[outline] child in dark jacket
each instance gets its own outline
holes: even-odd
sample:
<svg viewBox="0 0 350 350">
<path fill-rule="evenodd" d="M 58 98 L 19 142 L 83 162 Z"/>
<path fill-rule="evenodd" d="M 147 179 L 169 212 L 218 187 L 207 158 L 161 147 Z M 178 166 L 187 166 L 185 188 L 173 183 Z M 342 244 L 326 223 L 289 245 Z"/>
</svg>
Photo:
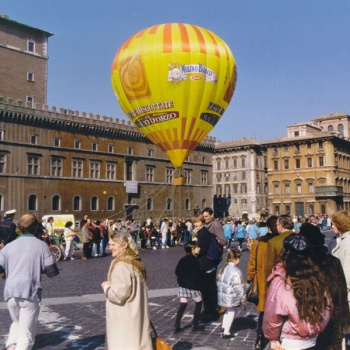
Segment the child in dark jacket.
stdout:
<svg viewBox="0 0 350 350">
<path fill-rule="evenodd" d="M 194 242 L 190 242 L 185 245 L 186 256 L 180 259 L 175 270 L 179 287 L 178 296 L 180 299 L 180 305 L 176 317 L 174 329 L 174 333 L 177 333 L 183 330 L 180 326 L 181 320 L 188 304 L 188 298 L 192 298 L 195 302 L 195 306 L 192 323 L 192 329 L 193 331 L 204 329 L 199 324 L 199 318 L 202 306 L 202 296 L 200 290 L 200 279 L 198 259 L 194 256 L 199 253 L 200 247 Z"/>
</svg>

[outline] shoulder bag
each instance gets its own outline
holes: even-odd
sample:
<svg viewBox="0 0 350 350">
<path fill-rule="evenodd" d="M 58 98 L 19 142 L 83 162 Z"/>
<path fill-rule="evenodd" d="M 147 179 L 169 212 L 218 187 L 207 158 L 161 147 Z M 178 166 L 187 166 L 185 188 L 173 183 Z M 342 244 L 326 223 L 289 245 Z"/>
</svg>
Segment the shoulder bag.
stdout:
<svg viewBox="0 0 350 350">
<path fill-rule="evenodd" d="M 257 267 L 258 251 L 259 241 L 258 241 L 256 249 L 255 266 L 255 275 L 254 279 L 250 282 L 249 287 L 247 288 L 246 295 L 246 301 L 252 303 L 256 305 L 259 303 L 259 294 L 257 278 Z"/>
</svg>

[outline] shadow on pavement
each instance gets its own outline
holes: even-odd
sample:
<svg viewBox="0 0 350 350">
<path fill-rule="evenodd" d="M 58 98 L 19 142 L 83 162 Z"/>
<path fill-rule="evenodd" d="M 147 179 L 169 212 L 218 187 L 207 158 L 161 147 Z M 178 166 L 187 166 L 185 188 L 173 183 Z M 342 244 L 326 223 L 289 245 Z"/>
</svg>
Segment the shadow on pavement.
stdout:
<svg viewBox="0 0 350 350">
<path fill-rule="evenodd" d="M 239 317 L 235 319 L 231 328 L 232 332 L 235 333 L 244 330 L 251 329 L 255 329 L 257 328 L 256 315 L 248 315 L 244 317 Z"/>
</svg>

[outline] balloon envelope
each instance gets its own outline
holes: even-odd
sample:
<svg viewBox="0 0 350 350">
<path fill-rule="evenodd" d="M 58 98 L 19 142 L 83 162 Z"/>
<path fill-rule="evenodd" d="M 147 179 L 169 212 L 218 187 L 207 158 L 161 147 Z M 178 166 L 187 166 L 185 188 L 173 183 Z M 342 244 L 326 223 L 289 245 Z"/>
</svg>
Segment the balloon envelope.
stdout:
<svg viewBox="0 0 350 350">
<path fill-rule="evenodd" d="M 151 27 L 143 30 L 133 36 L 123 44 L 117 53 L 112 64 L 111 75 L 112 85 L 122 109 L 132 121 L 150 140 L 164 151 L 175 167 L 180 167 L 190 152 L 192 152 L 214 127 L 222 116 L 232 98 L 236 84 L 237 77 L 235 60 L 228 45 L 219 37 L 210 31 L 194 25 L 178 23 L 169 23 Z"/>
</svg>

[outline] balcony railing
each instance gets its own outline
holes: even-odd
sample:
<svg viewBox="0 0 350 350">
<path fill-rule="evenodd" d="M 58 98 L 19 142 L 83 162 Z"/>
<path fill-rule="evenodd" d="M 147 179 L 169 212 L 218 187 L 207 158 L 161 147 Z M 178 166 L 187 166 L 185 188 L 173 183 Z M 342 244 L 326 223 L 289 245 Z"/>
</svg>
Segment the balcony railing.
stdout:
<svg viewBox="0 0 350 350">
<path fill-rule="evenodd" d="M 343 195 L 343 187 L 339 186 L 317 186 L 319 187 L 315 187 L 315 193 L 316 197 L 342 197 Z"/>
</svg>

